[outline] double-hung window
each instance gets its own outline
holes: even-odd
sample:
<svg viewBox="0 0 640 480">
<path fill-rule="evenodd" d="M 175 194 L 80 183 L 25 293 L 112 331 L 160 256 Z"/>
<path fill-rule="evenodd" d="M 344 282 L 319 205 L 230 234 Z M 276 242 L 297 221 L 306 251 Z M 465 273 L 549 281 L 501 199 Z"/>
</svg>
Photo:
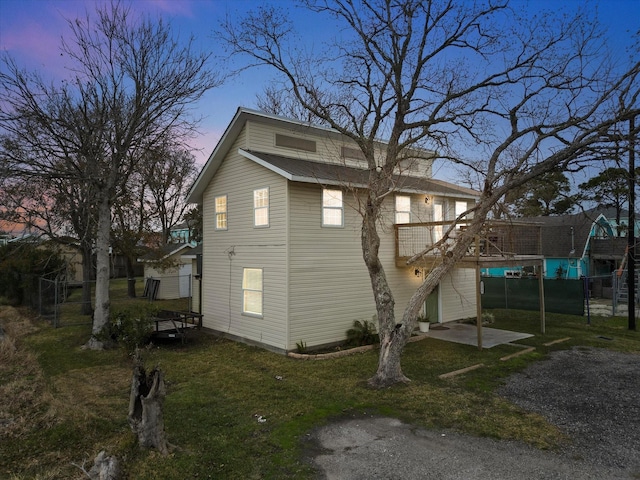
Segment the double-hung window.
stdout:
<svg viewBox="0 0 640 480">
<path fill-rule="evenodd" d="M 466 211 L 467 209 L 467 202 L 463 201 L 456 201 L 455 204 L 455 212 L 456 218 Z"/>
<path fill-rule="evenodd" d="M 411 223 L 411 200 L 410 196 L 397 195 L 395 198 L 395 224 Z"/>
<path fill-rule="evenodd" d="M 254 190 L 254 227 L 269 227 L 269 189 L 267 188 L 260 189 Z"/>
<path fill-rule="evenodd" d="M 243 275 L 242 289 L 243 293 L 243 313 L 249 315 L 262 316 L 263 312 L 263 270 L 260 268 L 243 268 Z"/>
<path fill-rule="evenodd" d="M 322 226 L 342 227 L 344 222 L 343 217 L 343 193 L 341 190 L 329 189 L 323 189 L 322 202 Z"/>
<path fill-rule="evenodd" d="M 215 230 L 227 230 L 227 195 L 215 197 Z"/>
</svg>

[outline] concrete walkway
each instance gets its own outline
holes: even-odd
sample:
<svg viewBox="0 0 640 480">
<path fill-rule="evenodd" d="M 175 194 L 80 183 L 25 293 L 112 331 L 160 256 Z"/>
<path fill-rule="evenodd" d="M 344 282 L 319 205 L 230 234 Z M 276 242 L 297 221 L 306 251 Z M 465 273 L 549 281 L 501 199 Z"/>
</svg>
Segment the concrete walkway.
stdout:
<svg viewBox="0 0 640 480">
<path fill-rule="evenodd" d="M 431 324 L 430 332 L 426 335 L 431 338 L 469 345 L 478 346 L 477 329 L 476 325 L 456 323 L 446 323 L 444 324 Z M 482 327 L 482 348 L 491 348 L 497 345 L 504 344 L 531 337 L 531 334 L 521 333 L 492 328 Z"/>
</svg>

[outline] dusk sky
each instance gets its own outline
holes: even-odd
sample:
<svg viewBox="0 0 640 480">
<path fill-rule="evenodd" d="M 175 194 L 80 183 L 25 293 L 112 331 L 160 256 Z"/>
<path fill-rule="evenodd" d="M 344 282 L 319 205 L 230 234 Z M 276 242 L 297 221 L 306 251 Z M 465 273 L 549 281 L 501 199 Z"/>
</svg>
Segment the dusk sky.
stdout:
<svg viewBox="0 0 640 480">
<path fill-rule="evenodd" d="M 18 64 L 30 70 L 36 70 L 55 79 L 65 74 L 64 65 L 59 49 L 61 36 L 71 39 L 66 21 L 95 11 L 95 5 L 103 3 L 92 0 L 0 0 L 0 50 L 7 52 L 17 60 Z M 170 22 L 174 31 L 181 37 L 195 36 L 199 48 L 218 54 L 222 53 L 213 33 L 225 15 L 234 16 L 265 3 L 257 0 L 137 0 L 130 3 L 134 11 L 148 13 L 154 16 L 161 16 Z M 194 140 L 192 146 L 201 150 L 195 154 L 199 162 L 204 163 L 239 106 L 255 107 L 256 95 L 262 92 L 270 76 L 264 71 L 250 70 L 221 87 L 210 91 L 197 107 L 207 117 L 201 125 L 202 135 Z M 588 2 L 589 7 L 597 10 L 599 19 L 609 30 L 611 44 L 620 52 L 632 42 L 631 35 L 640 30 L 640 0 L 601 0 Z M 291 7 L 290 11 L 307 39 L 320 42 L 320 36 L 331 31 L 332 25 L 320 24 L 300 9 Z M 511 3 L 515 8 L 525 9 L 533 14 L 538 9 L 555 9 L 560 5 L 569 10 L 586 3 L 580 0 L 516 0 Z M 285 6 L 293 3 L 286 0 L 270 0 Z"/>
</svg>

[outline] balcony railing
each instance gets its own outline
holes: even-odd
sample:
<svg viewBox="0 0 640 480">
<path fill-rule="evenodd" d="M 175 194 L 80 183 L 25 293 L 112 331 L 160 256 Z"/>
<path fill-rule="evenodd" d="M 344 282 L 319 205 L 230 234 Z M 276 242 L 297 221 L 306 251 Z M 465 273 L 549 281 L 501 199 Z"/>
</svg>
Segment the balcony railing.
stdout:
<svg viewBox="0 0 640 480">
<path fill-rule="evenodd" d="M 540 225 L 500 221 L 487 221 L 481 232 L 469 248 L 467 258 L 480 258 L 487 259 L 491 257 L 497 261 L 501 259 L 512 259 L 516 257 L 541 256 L 541 241 L 540 234 L 541 230 Z M 420 253 L 440 241 L 453 223 L 444 222 L 411 223 L 394 225 L 396 242 L 396 265 L 401 266 L 406 266 L 406 262 L 415 255 Z M 453 243 L 458 235 L 463 235 L 467 223 L 463 221 L 457 224 L 455 229 L 450 233 L 449 238 L 443 245 L 430 251 L 423 257 L 423 261 L 432 263 L 435 259 L 442 256 Z"/>
</svg>

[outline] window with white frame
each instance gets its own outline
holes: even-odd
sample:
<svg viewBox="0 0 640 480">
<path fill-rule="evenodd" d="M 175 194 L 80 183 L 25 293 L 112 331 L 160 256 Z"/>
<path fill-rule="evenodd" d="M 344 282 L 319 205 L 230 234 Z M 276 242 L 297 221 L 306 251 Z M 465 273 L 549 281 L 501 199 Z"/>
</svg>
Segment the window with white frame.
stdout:
<svg viewBox="0 0 640 480">
<path fill-rule="evenodd" d="M 322 206 L 322 226 L 332 226 L 339 227 L 343 226 L 343 193 L 341 190 L 327 189 L 323 189 Z"/>
<path fill-rule="evenodd" d="M 456 218 L 467 210 L 467 202 L 463 201 L 456 201 L 455 204 L 455 212 Z"/>
<path fill-rule="evenodd" d="M 243 268 L 243 275 L 242 289 L 243 293 L 243 313 L 251 315 L 262 316 L 263 312 L 263 269 L 259 268 Z"/>
<path fill-rule="evenodd" d="M 395 224 L 410 223 L 411 221 L 411 200 L 410 196 L 396 195 L 395 200 Z"/>
<path fill-rule="evenodd" d="M 254 190 L 254 227 L 269 227 L 269 189 L 267 188 L 260 189 Z"/>
<path fill-rule="evenodd" d="M 215 230 L 227 230 L 227 195 L 215 197 Z"/>
</svg>

